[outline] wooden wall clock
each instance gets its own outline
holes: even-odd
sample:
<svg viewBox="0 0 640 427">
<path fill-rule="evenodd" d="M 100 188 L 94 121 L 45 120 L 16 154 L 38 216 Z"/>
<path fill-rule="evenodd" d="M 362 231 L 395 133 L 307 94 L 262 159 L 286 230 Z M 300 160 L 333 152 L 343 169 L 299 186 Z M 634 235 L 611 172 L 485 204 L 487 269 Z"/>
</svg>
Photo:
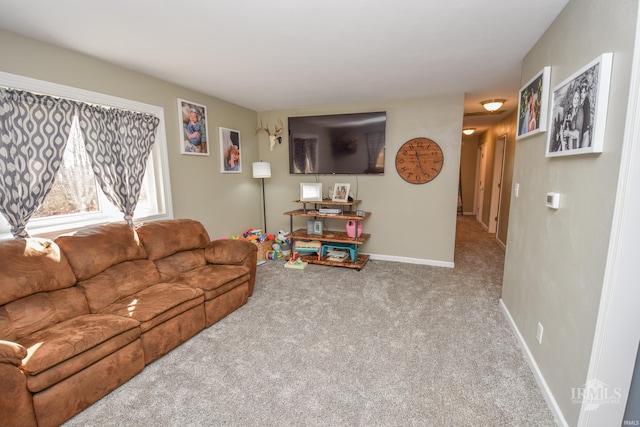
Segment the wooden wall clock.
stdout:
<svg viewBox="0 0 640 427">
<path fill-rule="evenodd" d="M 427 138 L 413 138 L 402 145 L 397 153 L 395 163 L 396 169 L 399 175 L 406 181 L 413 184 L 423 184 L 431 181 L 439 174 L 443 166 L 444 156 L 440 146 L 432 140 Z"/>
</svg>

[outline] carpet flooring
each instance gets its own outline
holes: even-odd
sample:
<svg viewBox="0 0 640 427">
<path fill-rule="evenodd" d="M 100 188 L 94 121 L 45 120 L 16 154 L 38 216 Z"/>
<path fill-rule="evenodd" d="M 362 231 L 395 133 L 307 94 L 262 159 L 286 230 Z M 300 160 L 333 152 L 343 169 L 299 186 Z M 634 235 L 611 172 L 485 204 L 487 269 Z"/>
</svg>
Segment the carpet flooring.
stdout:
<svg viewBox="0 0 640 427">
<path fill-rule="evenodd" d="M 372 260 L 360 271 L 313 265 L 304 270 L 283 269 L 283 261 L 271 261 L 258 268 L 255 292 L 246 305 L 145 368 L 143 372 L 64 424 L 68 426 L 460 426 L 555 426 L 555 422 L 511 330 L 499 308 L 504 252 L 493 236 L 483 231 L 473 218 L 458 217 L 455 269 Z"/>
</svg>

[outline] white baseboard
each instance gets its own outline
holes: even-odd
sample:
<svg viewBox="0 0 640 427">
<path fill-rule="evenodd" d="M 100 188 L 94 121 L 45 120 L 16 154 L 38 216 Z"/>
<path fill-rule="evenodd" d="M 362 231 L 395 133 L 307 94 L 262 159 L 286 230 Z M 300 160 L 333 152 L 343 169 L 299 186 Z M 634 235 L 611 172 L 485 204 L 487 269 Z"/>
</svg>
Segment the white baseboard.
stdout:
<svg viewBox="0 0 640 427">
<path fill-rule="evenodd" d="M 413 264 L 417 264 L 441 267 L 454 268 L 455 266 L 454 262 L 449 262 L 434 260 L 423 259 L 404 257 L 374 254 L 369 254 L 371 260 L 376 260 L 391 261 L 396 262 Z"/>
<path fill-rule="evenodd" d="M 535 378 L 549 408 L 553 414 L 557 424 L 560 426 L 569 426 L 563 415 L 536 362 L 508 309 L 501 298 L 498 304 L 502 310 L 518 341 L 528 363 L 533 373 Z"/>
</svg>

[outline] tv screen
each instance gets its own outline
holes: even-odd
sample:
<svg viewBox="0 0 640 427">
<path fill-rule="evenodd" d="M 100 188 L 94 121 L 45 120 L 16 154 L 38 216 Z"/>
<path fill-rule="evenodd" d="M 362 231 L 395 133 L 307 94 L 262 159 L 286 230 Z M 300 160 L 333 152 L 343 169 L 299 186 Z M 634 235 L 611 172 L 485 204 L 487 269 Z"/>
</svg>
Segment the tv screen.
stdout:
<svg viewBox="0 0 640 427">
<path fill-rule="evenodd" d="M 373 112 L 363 113 L 294 117 L 288 118 L 289 138 L 289 161 L 291 174 L 384 174 L 386 112 Z"/>
</svg>

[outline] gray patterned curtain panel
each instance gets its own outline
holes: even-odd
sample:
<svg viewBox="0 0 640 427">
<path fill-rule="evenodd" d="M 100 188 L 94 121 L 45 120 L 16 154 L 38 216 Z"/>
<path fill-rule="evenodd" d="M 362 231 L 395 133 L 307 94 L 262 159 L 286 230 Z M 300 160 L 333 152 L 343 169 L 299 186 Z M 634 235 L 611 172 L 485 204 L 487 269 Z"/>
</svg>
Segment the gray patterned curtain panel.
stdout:
<svg viewBox="0 0 640 427">
<path fill-rule="evenodd" d="M 159 118 L 148 114 L 102 107 L 94 105 L 82 105 L 79 114 L 81 128 L 85 137 L 85 146 L 89 155 L 96 178 L 106 196 L 124 215 L 126 221 L 133 227 L 133 216 L 139 197 L 146 167 L 146 163 L 152 147 L 155 141 L 156 131 L 159 124 Z"/>
<path fill-rule="evenodd" d="M 75 103 L 68 100 L 11 89 L 0 88 L 0 211 L 10 223 L 12 234 L 17 238 L 24 238 L 29 236 L 25 226 L 31 217 L 42 203 L 53 185 L 56 172 L 59 168 L 69 134 Z"/>
</svg>

